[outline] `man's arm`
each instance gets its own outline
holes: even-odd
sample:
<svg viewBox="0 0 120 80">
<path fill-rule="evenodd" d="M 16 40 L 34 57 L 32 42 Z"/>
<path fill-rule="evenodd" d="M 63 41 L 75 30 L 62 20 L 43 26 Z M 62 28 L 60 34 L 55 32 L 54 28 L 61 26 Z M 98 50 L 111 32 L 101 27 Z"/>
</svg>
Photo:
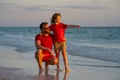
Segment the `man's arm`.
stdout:
<svg viewBox="0 0 120 80">
<path fill-rule="evenodd" d="M 40 44 L 42 43 L 38 40 L 36 41 L 35 42 L 36 48 L 39 49 L 47 50 L 48 49 Z"/>
<path fill-rule="evenodd" d="M 35 42 L 36 48 L 39 49 L 46 50 L 49 51 L 53 56 L 54 52 L 52 50 L 46 47 L 42 46 L 40 41 L 38 40 L 36 41 Z"/>
<path fill-rule="evenodd" d="M 80 25 L 68 25 L 67 28 L 80 28 Z"/>
</svg>

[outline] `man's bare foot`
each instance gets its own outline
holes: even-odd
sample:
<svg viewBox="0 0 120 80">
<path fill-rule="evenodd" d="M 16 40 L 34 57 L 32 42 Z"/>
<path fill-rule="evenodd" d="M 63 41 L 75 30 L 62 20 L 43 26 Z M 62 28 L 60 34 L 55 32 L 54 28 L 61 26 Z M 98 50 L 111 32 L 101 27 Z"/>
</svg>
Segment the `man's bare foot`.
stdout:
<svg viewBox="0 0 120 80">
<path fill-rule="evenodd" d="M 57 69 L 60 69 L 60 67 L 61 66 L 57 65 Z"/>
<path fill-rule="evenodd" d="M 47 67 L 46 66 L 45 71 L 47 70 L 48 72 L 49 68 Z"/>
<path fill-rule="evenodd" d="M 44 69 L 40 69 L 39 71 L 39 75 L 40 74 L 44 72 Z"/>
</svg>

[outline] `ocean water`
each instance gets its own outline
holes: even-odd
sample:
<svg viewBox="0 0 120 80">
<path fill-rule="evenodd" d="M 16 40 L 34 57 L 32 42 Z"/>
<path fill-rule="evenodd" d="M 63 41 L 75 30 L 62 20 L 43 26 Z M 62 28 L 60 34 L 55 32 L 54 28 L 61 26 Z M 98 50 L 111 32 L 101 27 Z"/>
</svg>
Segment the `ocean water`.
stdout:
<svg viewBox="0 0 120 80">
<path fill-rule="evenodd" d="M 67 51 L 68 55 L 79 56 L 77 57 L 81 56 L 89 58 L 92 58 L 105 61 L 115 62 L 120 63 L 120 27 L 81 27 L 80 29 L 72 28 L 66 30 L 67 44 Z M 34 39 L 35 35 L 39 33 L 39 28 L 37 27 L 0 27 L 0 47 L 11 48 L 18 52 L 25 58 L 27 57 L 28 58 L 33 57 L 34 53 L 36 49 L 35 50 Z"/>
</svg>

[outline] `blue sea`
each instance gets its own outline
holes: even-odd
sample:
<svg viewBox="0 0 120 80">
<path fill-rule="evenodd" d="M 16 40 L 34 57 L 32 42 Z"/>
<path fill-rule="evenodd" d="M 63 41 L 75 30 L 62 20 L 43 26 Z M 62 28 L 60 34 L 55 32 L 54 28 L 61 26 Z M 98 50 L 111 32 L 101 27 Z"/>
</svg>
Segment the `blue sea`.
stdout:
<svg viewBox="0 0 120 80">
<path fill-rule="evenodd" d="M 66 30 L 67 44 L 67 51 L 68 55 L 77 56 L 79 57 L 80 56 L 95 59 L 112 62 L 120 63 L 120 27 L 116 27 L 112 26 L 114 27 L 81 27 L 80 29 L 76 28 L 71 28 Z M 13 49 L 18 52 L 19 52 L 22 57 L 25 58 L 29 58 L 33 57 L 34 53 L 36 49 L 35 48 L 34 41 L 35 35 L 39 33 L 39 27 L 0 27 L 0 47 L 9 48 Z"/>
</svg>

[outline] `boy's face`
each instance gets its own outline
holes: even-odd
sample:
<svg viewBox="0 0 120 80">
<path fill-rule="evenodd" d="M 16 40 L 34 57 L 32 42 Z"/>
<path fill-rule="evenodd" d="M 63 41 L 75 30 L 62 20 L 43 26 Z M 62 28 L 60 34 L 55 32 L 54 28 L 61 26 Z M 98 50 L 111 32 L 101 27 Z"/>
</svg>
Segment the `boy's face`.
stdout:
<svg viewBox="0 0 120 80">
<path fill-rule="evenodd" d="M 61 21 L 61 16 L 57 16 L 56 23 L 60 23 Z"/>
</svg>

